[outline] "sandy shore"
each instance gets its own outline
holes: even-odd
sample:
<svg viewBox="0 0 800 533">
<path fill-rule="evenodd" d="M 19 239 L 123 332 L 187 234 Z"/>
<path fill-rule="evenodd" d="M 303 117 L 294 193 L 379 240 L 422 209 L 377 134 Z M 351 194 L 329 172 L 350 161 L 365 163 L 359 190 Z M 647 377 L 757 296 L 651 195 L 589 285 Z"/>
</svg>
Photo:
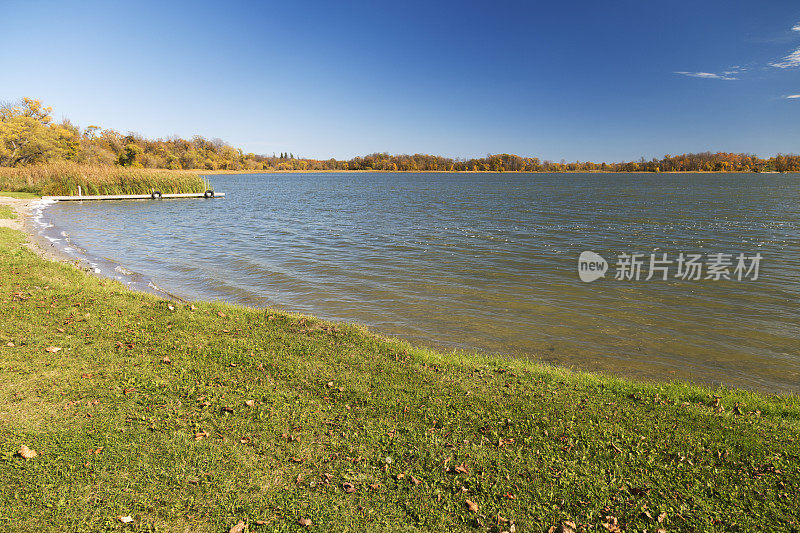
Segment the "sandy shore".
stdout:
<svg viewBox="0 0 800 533">
<path fill-rule="evenodd" d="M 6 227 L 21 231 L 28 236 L 28 241 L 25 245 L 40 256 L 48 260 L 64 262 L 70 263 L 83 268 L 80 262 L 58 251 L 53 244 L 39 235 L 34 226 L 32 219 L 32 212 L 38 199 L 17 199 L 8 197 L 0 196 L 0 205 L 6 205 L 11 207 L 17 214 L 17 219 L 0 219 L 0 227 Z"/>
</svg>

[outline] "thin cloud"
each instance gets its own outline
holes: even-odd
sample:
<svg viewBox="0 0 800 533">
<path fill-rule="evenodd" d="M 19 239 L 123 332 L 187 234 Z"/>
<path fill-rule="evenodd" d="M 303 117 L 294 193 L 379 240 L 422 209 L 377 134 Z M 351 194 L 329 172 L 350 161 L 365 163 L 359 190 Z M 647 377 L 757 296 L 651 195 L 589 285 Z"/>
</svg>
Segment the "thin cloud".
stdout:
<svg viewBox="0 0 800 533">
<path fill-rule="evenodd" d="M 790 99 L 800 99 L 800 94 L 795 94 L 793 95 L 788 95 L 783 98 Z"/>
<path fill-rule="evenodd" d="M 798 48 L 780 60 L 782 61 L 770 63 L 770 66 L 783 69 L 800 67 L 800 48 Z"/>
<path fill-rule="evenodd" d="M 733 71 L 726 71 L 721 74 L 705 72 L 698 72 L 676 71 L 675 74 L 684 75 L 684 76 L 700 78 L 707 79 L 714 79 L 731 81 L 736 80 L 739 79 L 730 75 L 737 73 Z"/>
<path fill-rule="evenodd" d="M 796 31 L 800 32 L 800 22 L 791 28 L 793 29 L 791 30 Z"/>
</svg>

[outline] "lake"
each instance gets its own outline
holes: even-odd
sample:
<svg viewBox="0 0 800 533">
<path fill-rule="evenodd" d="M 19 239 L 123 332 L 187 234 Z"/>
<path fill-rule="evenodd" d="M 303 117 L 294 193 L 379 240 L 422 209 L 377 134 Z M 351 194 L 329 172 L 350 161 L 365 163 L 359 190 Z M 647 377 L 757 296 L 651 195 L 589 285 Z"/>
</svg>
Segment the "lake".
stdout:
<svg viewBox="0 0 800 533">
<path fill-rule="evenodd" d="M 313 314 L 323 318 L 362 323 L 379 333 L 446 350 L 460 349 L 541 360 L 564 366 L 647 379 L 682 379 L 776 392 L 800 391 L 800 174 L 526 174 L 374 173 L 215 175 L 209 177 L 216 191 L 228 193 L 225 199 L 56 203 L 43 209 L 40 220 L 45 235 L 60 249 L 90 262 L 97 271 L 137 288 L 156 288 L 186 299 L 212 299 Z M 583 251 L 592 251 L 609 263 L 605 276 L 591 282 L 580 281 L 577 259 Z M 700 265 L 701 278 L 677 277 L 680 254 Z M 661 268 L 649 279 L 651 254 Z M 639 280 L 629 266 L 641 261 Z"/>
</svg>

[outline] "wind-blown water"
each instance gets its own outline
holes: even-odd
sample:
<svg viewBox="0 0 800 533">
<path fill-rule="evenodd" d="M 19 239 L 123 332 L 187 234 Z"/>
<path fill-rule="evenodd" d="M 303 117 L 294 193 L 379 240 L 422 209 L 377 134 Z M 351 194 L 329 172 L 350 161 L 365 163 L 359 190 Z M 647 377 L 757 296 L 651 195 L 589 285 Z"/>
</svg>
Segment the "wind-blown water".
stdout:
<svg viewBox="0 0 800 533">
<path fill-rule="evenodd" d="M 375 331 L 442 348 L 460 348 L 547 360 L 563 365 L 648 378 L 680 378 L 773 391 L 800 391 L 800 175 L 714 174 L 466 174 L 315 173 L 210 176 L 216 190 L 227 192 L 227 199 L 60 203 L 45 208 L 42 220 L 55 226 L 45 231 L 73 253 L 85 254 L 98 270 L 139 286 L 150 282 L 185 299 L 219 299 L 256 306 L 270 306 L 369 325 Z M 579 281 L 576 259 L 583 250 L 593 250 L 613 263 L 619 253 L 726 253 L 762 254 L 759 277 L 756 281 L 613 280 L 613 270 L 592 284 Z"/>
</svg>

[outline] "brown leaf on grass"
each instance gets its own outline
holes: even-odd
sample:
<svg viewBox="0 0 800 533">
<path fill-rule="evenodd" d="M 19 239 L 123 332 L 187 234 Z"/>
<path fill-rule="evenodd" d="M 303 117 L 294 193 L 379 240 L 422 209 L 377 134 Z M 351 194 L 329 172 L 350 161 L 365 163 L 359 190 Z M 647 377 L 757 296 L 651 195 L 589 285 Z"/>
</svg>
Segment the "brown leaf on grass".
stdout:
<svg viewBox="0 0 800 533">
<path fill-rule="evenodd" d="M 161 361 L 162 363 L 167 364 L 171 364 L 171 361 L 169 357 L 168 356 L 164 356 Z"/>
<path fill-rule="evenodd" d="M 136 392 L 138 390 L 135 388 L 127 388 L 125 389 L 124 389 L 123 393 L 126 395 Z"/>
<path fill-rule="evenodd" d="M 548 531 L 548 533 L 576 533 L 577 529 L 576 524 L 571 521 L 563 521 L 560 525 L 556 526 L 551 526 Z"/>
<path fill-rule="evenodd" d="M 405 473 L 399 473 L 396 475 L 396 479 L 399 480 L 403 479 L 405 477 Z"/>
<path fill-rule="evenodd" d="M 246 525 L 244 521 L 240 520 L 237 524 L 230 528 L 229 533 L 242 533 L 244 530 Z"/>
<path fill-rule="evenodd" d="M 466 499 L 468 500 L 465 500 L 465 504 L 469 510 L 470 511 L 474 513 L 477 513 L 479 509 L 478 505 L 474 502 L 470 500 Z"/>
<path fill-rule="evenodd" d="M 658 515 L 657 520 L 658 523 L 663 523 L 667 516 L 667 512 L 663 512 Z"/>
<path fill-rule="evenodd" d="M 515 500 L 516 498 L 517 497 L 509 492 L 504 493 L 504 497 L 511 500 Z"/>
<path fill-rule="evenodd" d="M 116 517 L 119 522 L 127 524 L 133 522 L 133 518 L 130 516 L 118 516 Z"/>
<path fill-rule="evenodd" d="M 226 316 L 226 314 L 222 312 L 218 312 L 217 315 L 222 318 L 225 318 Z"/>
<path fill-rule="evenodd" d="M 60 347 L 50 346 L 46 348 L 46 351 L 50 353 L 55 353 L 61 350 L 61 348 Z"/>
<path fill-rule="evenodd" d="M 60 333 L 64 333 L 65 331 L 65 329 L 63 328 L 56 328 L 56 330 Z"/>
<path fill-rule="evenodd" d="M 197 440 L 201 440 L 201 439 L 209 437 L 209 434 L 205 431 L 201 431 L 196 433 L 195 432 L 194 439 Z"/>
<path fill-rule="evenodd" d="M 247 444 L 251 442 L 251 438 L 246 436 L 240 439 L 240 443 L 243 444 Z"/>
<path fill-rule="evenodd" d="M 16 345 L 12 342 L 7 342 L 6 345 L 8 347 L 13 347 Z"/>
<path fill-rule="evenodd" d="M 415 485 L 419 485 L 421 482 L 421 480 L 417 479 L 415 476 L 411 475 L 410 478 L 411 482 Z"/>
<path fill-rule="evenodd" d="M 346 493 L 352 493 L 356 490 L 353 484 L 348 482 L 344 482 L 346 483 L 343 483 L 343 487 Z"/>
<path fill-rule="evenodd" d="M 86 379 L 91 379 L 93 376 L 93 374 L 89 373 L 82 373 L 81 376 L 81 378 Z"/>
<path fill-rule="evenodd" d="M 609 533 L 622 533 L 623 531 L 619 526 L 618 519 L 613 516 L 606 516 L 607 522 L 603 522 L 602 525 Z"/>
<path fill-rule="evenodd" d="M 306 527 L 310 527 L 312 524 L 312 520 L 307 518 L 302 518 L 298 520 L 298 524 L 301 526 Z"/>
<path fill-rule="evenodd" d="M 372 483 L 374 484 L 370 484 L 370 488 L 374 490 L 379 490 L 381 486 L 379 483 Z"/>
<path fill-rule="evenodd" d="M 468 473 L 468 469 L 464 463 L 461 464 L 454 467 L 454 471 L 457 473 L 462 473 L 466 474 Z"/>
<path fill-rule="evenodd" d="M 23 444 L 19 449 L 18 454 L 25 459 L 30 459 L 34 458 L 38 456 L 36 450 L 29 448 Z"/>
<path fill-rule="evenodd" d="M 246 406 L 251 407 L 253 407 L 255 403 L 255 401 L 251 399 L 249 399 L 244 402 Z"/>
<path fill-rule="evenodd" d="M 292 457 L 289 459 L 293 462 L 298 463 L 302 463 L 305 459 L 302 458 Z"/>
</svg>

